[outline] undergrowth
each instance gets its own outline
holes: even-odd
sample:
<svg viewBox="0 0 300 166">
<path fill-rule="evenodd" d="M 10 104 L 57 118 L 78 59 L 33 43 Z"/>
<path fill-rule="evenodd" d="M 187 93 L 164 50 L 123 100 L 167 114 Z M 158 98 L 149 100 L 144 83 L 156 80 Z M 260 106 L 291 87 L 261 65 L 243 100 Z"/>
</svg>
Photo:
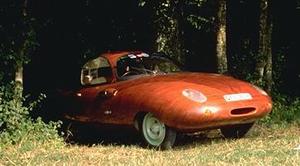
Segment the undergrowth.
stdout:
<svg viewBox="0 0 300 166">
<path fill-rule="evenodd" d="M 45 123 L 40 117 L 35 119 L 30 116 L 30 112 L 43 100 L 44 96 L 42 95 L 34 101 L 28 102 L 24 97 L 20 97 L 15 90 L 13 84 L 8 85 L 0 87 L 0 147 L 3 147 L 7 145 L 20 145 L 28 143 L 29 146 L 33 142 L 38 142 L 43 143 L 55 140 L 62 143 L 57 131 L 61 123 L 59 122 L 53 122 Z"/>
<path fill-rule="evenodd" d="M 271 125 L 280 125 L 295 124 L 300 125 L 300 98 L 291 98 L 291 97 L 280 94 L 273 94 L 272 97 L 273 103 L 272 112 L 267 116 L 261 120 L 262 124 Z"/>
</svg>

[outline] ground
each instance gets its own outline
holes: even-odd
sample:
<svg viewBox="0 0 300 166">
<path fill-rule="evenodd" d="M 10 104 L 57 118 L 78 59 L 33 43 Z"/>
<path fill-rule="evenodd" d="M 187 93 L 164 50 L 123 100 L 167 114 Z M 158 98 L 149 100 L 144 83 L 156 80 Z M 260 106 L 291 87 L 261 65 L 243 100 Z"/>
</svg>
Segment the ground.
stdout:
<svg viewBox="0 0 300 166">
<path fill-rule="evenodd" d="M 300 143 L 300 125 L 275 125 L 269 126 L 256 124 L 243 139 L 233 140 L 224 139 L 220 134 L 218 130 L 214 130 L 208 133 L 201 133 L 196 136 L 179 136 L 178 142 L 173 150 L 162 151 L 144 148 L 139 145 L 140 140 L 136 138 L 136 135 L 129 132 L 125 135 L 111 138 L 106 137 L 96 141 L 94 140 L 89 143 L 67 144 L 68 145 L 57 142 L 33 143 L 29 145 L 21 143 L 13 146 L 3 147 L 0 151 L 0 165 L 215 165 L 294 165 L 300 165 L 300 150 L 295 149 Z"/>
</svg>

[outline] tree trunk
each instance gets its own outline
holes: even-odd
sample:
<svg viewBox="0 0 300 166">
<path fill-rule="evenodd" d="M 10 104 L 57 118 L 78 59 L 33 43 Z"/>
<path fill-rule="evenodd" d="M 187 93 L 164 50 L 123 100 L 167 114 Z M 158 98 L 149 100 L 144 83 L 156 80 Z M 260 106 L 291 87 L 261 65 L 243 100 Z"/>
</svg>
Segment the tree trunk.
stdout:
<svg viewBox="0 0 300 166">
<path fill-rule="evenodd" d="M 261 14 L 260 12 L 259 29 L 259 44 L 258 53 L 255 72 L 256 70 L 256 84 L 257 84 L 263 87 L 267 92 L 271 92 L 272 84 L 273 80 L 272 79 L 272 48 L 271 44 L 272 36 L 272 24 L 270 12 L 270 6 L 268 2 L 270 2 L 267 0 L 261 0 L 260 4 L 260 8 Z"/>
<path fill-rule="evenodd" d="M 267 46 L 268 44 L 266 52 L 268 56 L 267 57 L 267 63 L 265 69 L 265 79 L 264 77 L 265 83 L 265 90 L 269 93 L 271 93 L 273 81 L 273 77 L 272 66 L 273 66 L 272 61 L 272 43 L 271 45 L 272 33 L 273 26 L 272 22 L 270 22 L 268 23 L 267 32 L 267 44 L 266 42 Z"/>
<path fill-rule="evenodd" d="M 217 22 L 216 28 L 217 34 L 216 48 L 217 62 L 217 69 L 219 73 L 226 73 L 228 70 L 227 64 L 226 47 L 226 0 L 219 0 L 218 3 Z"/>
<path fill-rule="evenodd" d="M 25 41 L 23 41 L 23 43 L 20 49 L 19 55 L 20 57 L 18 61 L 17 59 L 15 70 L 15 91 L 18 97 L 22 97 L 23 93 L 23 64 L 24 64 L 23 60 L 22 60 L 25 55 Z M 25 21 L 25 19 L 27 16 L 27 9 L 28 1 L 26 0 L 24 0 L 23 5 L 22 13 L 23 21 Z"/>
<path fill-rule="evenodd" d="M 16 65 L 15 80 L 15 90 L 16 94 L 20 97 L 22 97 L 23 93 L 23 66 L 22 64 L 18 64 Z"/>
</svg>

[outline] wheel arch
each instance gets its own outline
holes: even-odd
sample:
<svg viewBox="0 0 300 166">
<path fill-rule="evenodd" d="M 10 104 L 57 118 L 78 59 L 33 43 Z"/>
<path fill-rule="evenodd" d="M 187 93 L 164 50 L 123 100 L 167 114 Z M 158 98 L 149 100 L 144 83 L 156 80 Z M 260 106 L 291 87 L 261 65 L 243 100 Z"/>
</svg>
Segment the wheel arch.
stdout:
<svg viewBox="0 0 300 166">
<path fill-rule="evenodd" d="M 135 130 L 136 128 L 139 132 L 140 130 L 140 124 L 141 124 L 143 119 L 142 118 L 149 112 L 143 111 L 139 111 L 139 113 L 138 111 L 134 117 L 133 126 L 134 124 Z"/>
</svg>

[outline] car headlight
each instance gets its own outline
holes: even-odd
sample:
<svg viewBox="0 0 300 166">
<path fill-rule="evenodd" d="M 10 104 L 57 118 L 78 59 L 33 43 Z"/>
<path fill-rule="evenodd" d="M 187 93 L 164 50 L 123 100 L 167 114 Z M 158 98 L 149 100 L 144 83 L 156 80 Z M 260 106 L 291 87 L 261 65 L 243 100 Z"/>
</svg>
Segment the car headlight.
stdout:
<svg viewBox="0 0 300 166">
<path fill-rule="evenodd" d="M 262 89 L 257 86 L 253 85 L 252 86 L 263 95 L 268 96 L 267 92 L 266 92 Z"/>
<path fill-rule="evenodd" d="M 193 89 L 185 89 L 182 91 L 182 95 L 193 101 L 197 102 L 202 103 L 207 101 L 207 97 L 205 95 L 198 91 Z"/>
</svg>

